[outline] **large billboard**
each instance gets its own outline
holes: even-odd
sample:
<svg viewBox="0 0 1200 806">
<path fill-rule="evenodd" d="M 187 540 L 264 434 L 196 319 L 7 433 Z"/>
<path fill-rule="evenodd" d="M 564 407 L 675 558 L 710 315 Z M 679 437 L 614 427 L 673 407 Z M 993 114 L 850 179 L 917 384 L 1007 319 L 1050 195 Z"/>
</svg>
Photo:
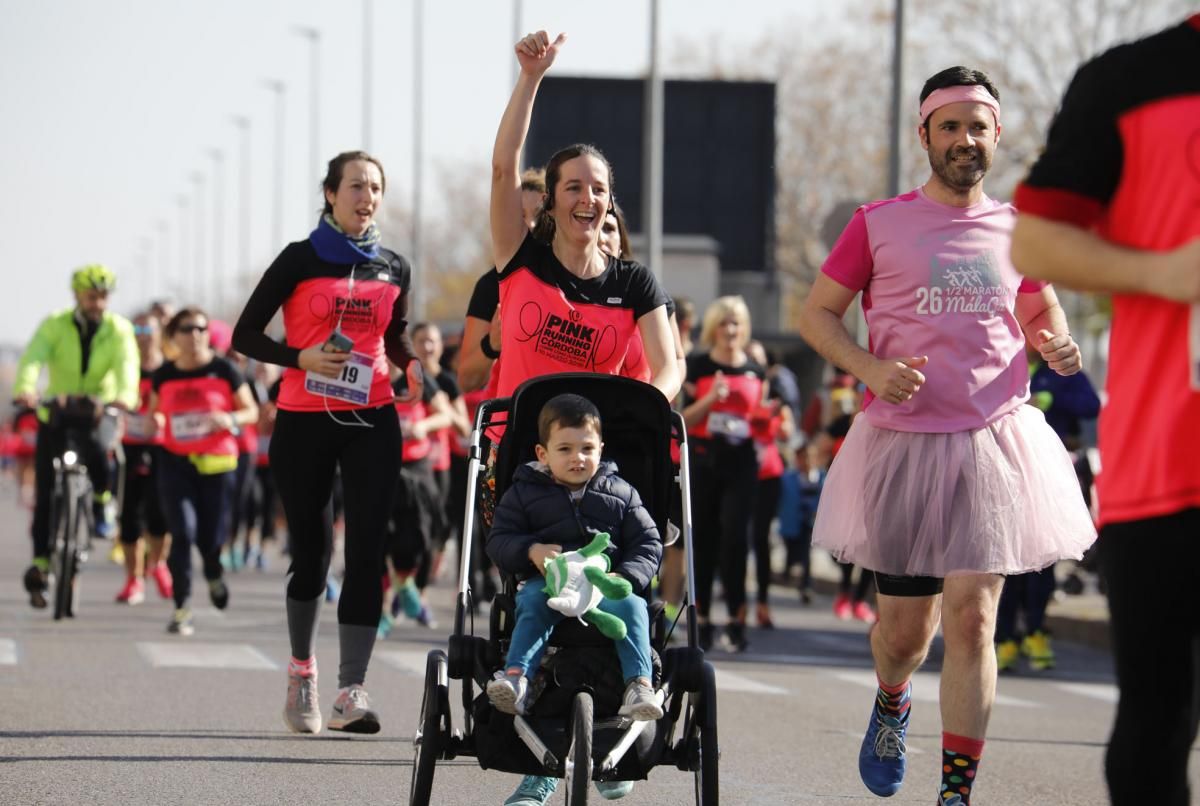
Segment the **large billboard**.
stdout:
<svg viewBox="0 0 1200 806">
<path fill-rule="evenodd" d="M 704 234 L 719 242 L 721 271 L 774 271 L 775 117 L 775 87 L 767 82 L 669 80 L 665 82 L 663 224 L 665 234 Z M 633 231 L 642 231 L 643 80 L 624 79 L 546 77 L 539 90 L 525 152 L 526 165 L 542 165 L 559 148 L 578 142 L 592 143 L 602 150 L 613 165 L 615 193 Z"/>
</svg>

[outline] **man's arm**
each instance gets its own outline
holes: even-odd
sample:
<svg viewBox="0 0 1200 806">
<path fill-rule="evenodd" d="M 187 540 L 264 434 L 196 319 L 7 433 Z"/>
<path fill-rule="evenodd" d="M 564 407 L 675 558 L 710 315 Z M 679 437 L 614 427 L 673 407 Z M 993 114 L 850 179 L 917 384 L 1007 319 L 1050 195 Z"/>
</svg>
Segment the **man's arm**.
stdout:
<svg viewBox="0 0 1200 806">
<path fill-rule="evenodd" d="M 1200 238 L 1169 252 L 1143 251 L 1115 245 L 1089 230 L 1022 211 L 1018 217 L 1012 240 L 1011 256 L 1014 265 L 1023 276 L 1053 282 L 1079 291 L 1148 294 L 1180 302 L 1200 302 Z"/>
<path fill-rule="evenodd" d="M 14 399 L 22 400 L 26 404 L 31 406 L 36 403 L 37 383 L 42 367 L 48 363 L 53 347 L 50 331 L 52 327 L 51 319 L 47 318 L 39 326 L 21 357 L 17 368 L 12 392 Z"/>
<path fill-rule="evenodd" d="M 130 411 L 135 411 L 140 401 L 140 354 L 131 324 L 123 319 L 118 328 L 118 341 L 116 362 L 113 369 L 116 380 L 115 396 L 113 402 Z"/>
<path fill-rule="evenodd" d="M 1070 335 L 1066 316 L 1051 285 L 1047 285 L 1038 291 L 1029 293 L 1018 293 L 1015 305 L 1015 315 L 1029 343 L 1038 350 L 1046 364 L 1059 375 L 1070 375 L 1080 371 L 1082 364 L 1078 346 Z"/>
</svg>

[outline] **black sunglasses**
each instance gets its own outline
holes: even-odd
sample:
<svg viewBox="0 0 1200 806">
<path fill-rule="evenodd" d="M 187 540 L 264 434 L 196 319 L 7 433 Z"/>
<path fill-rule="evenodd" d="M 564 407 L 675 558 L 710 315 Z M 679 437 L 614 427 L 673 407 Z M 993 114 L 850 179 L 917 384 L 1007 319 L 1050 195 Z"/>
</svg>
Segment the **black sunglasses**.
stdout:
<svg viewBox="0 0 1200 806">
<path fill-rule="evenodd" d="M 177 328 L 177 332 L 187 335 L 189 335 L 195 332 L 205 332 L 209 329 L 207 324 L 202 325 L 198 324 L 185 324 L 187 325 L 182 325 Z"/>
</svg>

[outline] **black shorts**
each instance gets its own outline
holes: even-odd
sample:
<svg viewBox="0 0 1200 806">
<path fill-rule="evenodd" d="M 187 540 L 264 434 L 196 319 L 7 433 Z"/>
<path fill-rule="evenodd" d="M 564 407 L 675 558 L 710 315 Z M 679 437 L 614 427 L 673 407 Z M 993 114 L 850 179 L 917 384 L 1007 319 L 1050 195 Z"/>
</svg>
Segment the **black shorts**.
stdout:
<svg viewBox="0 0 1200 806">
<path fill-rule="evenodd" d="M 943 590 L 944 579 L 939 577 L 925 576 L 913 576 L 893 575 L 874 572 L 878 593 L 885 595 L 901 597 L 910 597 L 929 596 L 941 594 Z"/>
</svg>

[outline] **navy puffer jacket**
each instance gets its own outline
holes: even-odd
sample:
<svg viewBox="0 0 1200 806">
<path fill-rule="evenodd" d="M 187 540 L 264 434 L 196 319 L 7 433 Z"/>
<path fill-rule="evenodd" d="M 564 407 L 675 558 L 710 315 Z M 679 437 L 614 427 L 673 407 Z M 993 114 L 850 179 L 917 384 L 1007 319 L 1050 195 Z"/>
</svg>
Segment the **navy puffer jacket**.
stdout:
<svg viewBox="0 0 1200 806">
<path fill-rule="evenodd" d="M 627 578 L 638 593 L 645 593 L 657 571 L 662 553 L 662 543 L 656 526 L 635 488 L 617 475 L 616 463 L 604 460 L 577 503 L 572 500 L 568 488 L 554 481 L 543 465 L 533 461 L 518 468 L 512 484 L 498 504 L 486 547 L 489 556 L 502 571 L 527 579 L 540 575 L 528 558 L 529 548 L 535 543 L 562 545 L 564 552 L 580 548 L 590 542 L 596 532 L 609 532 L 612 545 L 608 551 L 612 570 Z"/>
</svg>

